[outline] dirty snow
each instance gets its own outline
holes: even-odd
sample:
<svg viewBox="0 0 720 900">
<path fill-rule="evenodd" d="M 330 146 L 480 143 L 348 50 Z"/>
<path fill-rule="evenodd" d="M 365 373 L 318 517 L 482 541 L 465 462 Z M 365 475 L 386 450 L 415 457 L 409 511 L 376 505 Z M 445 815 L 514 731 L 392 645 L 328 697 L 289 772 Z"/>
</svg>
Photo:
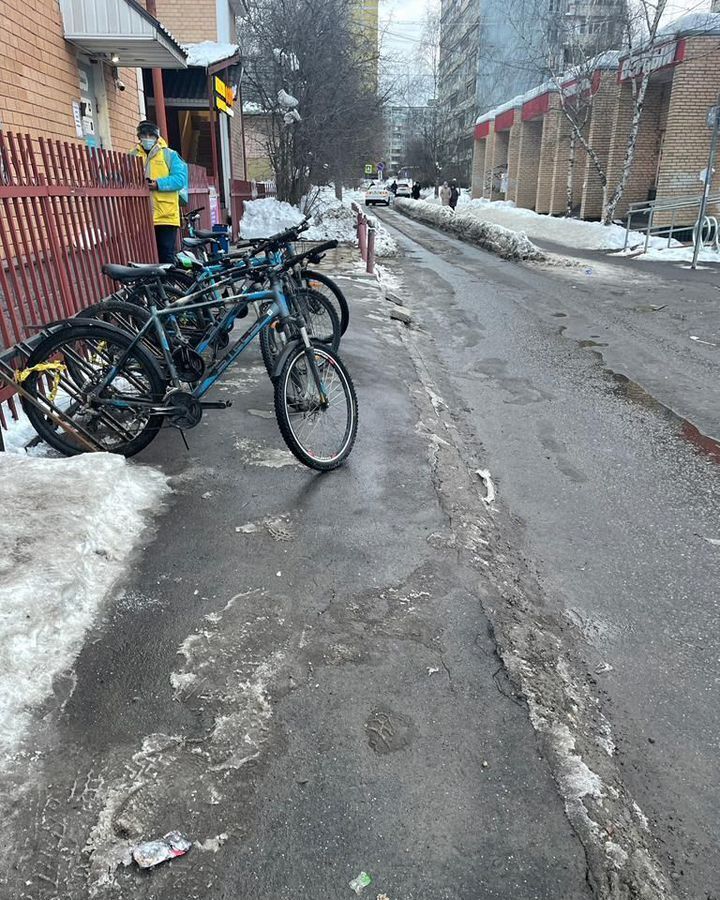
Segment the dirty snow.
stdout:
<svg viewBox="0 0 720 900">
<path fill-rule="evenodd" d="M 53 693 L 53 679 L 71 666 L 110 588 L 120 575 L 151 514 L 156 511 L 169 489 L 164 475 L 152 468 L 132 465 L 122 457 L 97 453 L 69 459 L 41 459 L 4 452 L 0 456 L 0 507 L 13 513 L 0 519 L 0 754 L 14 752 L 30 719 L 31 711 Z"/>
<path fill-rule="evenodd" d="M 513 201 L 491 201 L 481 198 L 469 199 L 466 194 L 462 194 L 457 210 L 465 216 L 472 216 L 482 221 L 497 224 L 513 230 L 524 232 L 530 239 L 551 241 L 574 249 L 603 250 L 616 250 L 624 248 L 626 229 L 619 225 L 605 226 L 598 222 L 539 214 L 531 210 L 516 207 Z M 627 246 L 634 247 L 644 244 L 645 234 L 631 230 Z M 667 246 L 667 239 L 652 237 L 650 243 L 651 247 L 661 248 Z M 440 202 L 433 198 L 428 201 L 436 205 Z"/>
<path fill-rule="evenodd" d="M 459 212 L 454 212 L 448 207 L 444 207 L 432 202 L 398 199 L 394 202 L 398 210 L 429 225 L 451 232 L 496 254 L 505 259 L 544 259 L 545 255 L 528 237 L 525 232 L 512 230 L 504 225 L 482 220 L 482 216 L 474 216 L 466 204 Z"/>
</svg>

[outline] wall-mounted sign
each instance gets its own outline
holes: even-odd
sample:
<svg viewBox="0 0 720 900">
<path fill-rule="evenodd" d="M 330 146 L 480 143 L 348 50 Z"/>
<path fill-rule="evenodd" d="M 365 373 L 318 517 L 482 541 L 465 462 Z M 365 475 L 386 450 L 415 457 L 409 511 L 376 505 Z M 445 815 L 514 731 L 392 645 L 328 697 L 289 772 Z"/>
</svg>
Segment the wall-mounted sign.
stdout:
<svg viewBox="0 0 720 900">
<path fill-rule="evenodd" d="M 233 107 L 235 99 L 235 93 L 233 87 L 226 84 L 217 76 L 213 76 L 215 109 L 226 114 L 231 117 L 235 116 L 234 115 Z"/>
<path fill-rule="evenodd" d="M 79 101 L 72 101 L 72 110 L 76 133 L 77 137 L 82 139 L 84 136 L 81 113 Z"/>
<path fill-rule="evenodd" d="M 627 57 L 621 61 L 618 80 L 623 81 L 639 76 L 643 73 L 650 73 L 680 61 L 683 57 L 684 41 L 673 40 L 647 49 Z"/>
</svg>

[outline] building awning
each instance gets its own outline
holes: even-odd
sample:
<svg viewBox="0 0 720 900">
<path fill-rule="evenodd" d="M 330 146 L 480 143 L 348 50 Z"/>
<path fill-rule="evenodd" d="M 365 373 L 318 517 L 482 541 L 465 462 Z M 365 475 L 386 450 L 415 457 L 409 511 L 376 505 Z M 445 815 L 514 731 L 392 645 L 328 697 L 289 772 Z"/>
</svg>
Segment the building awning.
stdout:
<svg viewBox="0 0 720 900">
<path fill-rule="evenodd" d="M 84 52 L 110 61 L 117 57 L 119 66 L 173 69 L 185 68 L 187 53 L 159 21 L 152 16 L 135 0 L 60 0 L 65 39 Z"/>
</svg>

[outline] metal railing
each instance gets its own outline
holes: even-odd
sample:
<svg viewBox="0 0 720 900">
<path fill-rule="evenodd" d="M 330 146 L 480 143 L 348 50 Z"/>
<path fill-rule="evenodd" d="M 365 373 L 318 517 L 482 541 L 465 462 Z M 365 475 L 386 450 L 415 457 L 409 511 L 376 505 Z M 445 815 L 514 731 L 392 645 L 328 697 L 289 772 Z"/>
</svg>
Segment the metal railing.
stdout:
<svg viewBox="0 0 720 900">
<path fill-rule="evenodd" d="M 698 222 L 696 217 L 694 224 L 676 224 L 676 218 L 678 211 L 691 209 L 696 206 L 699 215 L 702 200 L 702 196 L 677 198 L 669 200 L 646 201 L 629 204 L 626 220 L 626 232 L 623 250 L 627 248 L 633 218 L 648 217 L 645 226 L 636 229 L 645 233 L 645 242 L 643 252 L 647 252 L 650 238 L 653 234 L 667 236 L 667 246 L 671 247 L 674 231 L 687 231 L 690 227 L 695 232 L 698 227 Z M 655 225 L 655 215 L 662 212 L 671 212 L 671 224 Z M 720 204 L 720 195 L 708 197 L 707 205 Z M 707 225 L 712 229 L 711 217 L 706 216 L 702 224 L 703 233 Z M 715 228 L 717 232 L 717 222 Z"/>
</svg>

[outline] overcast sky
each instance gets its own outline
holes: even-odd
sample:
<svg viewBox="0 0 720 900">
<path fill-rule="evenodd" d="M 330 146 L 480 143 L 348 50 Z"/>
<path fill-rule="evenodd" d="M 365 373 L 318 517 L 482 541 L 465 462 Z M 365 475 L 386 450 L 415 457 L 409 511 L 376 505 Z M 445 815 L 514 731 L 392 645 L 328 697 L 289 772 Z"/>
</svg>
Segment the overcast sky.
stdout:
<svg viewBox="0 0 720 900">
<path fill-rule="evenodd" d="M 381 30 L 384 34 L 382 50 L 384 54 L 389 55 L 412 52 L 421 34 L 421 26 L 428 0 L 380 0 L 380 14 Z M 670 21 L 690 11 L 708 11 L 710 7 L 710 0 L 668 0 L 666 15 L 666 21 Z M 488 5 L 498 2 L 502 4 L 502 0 L 488 0 Z"/>
</svg>

